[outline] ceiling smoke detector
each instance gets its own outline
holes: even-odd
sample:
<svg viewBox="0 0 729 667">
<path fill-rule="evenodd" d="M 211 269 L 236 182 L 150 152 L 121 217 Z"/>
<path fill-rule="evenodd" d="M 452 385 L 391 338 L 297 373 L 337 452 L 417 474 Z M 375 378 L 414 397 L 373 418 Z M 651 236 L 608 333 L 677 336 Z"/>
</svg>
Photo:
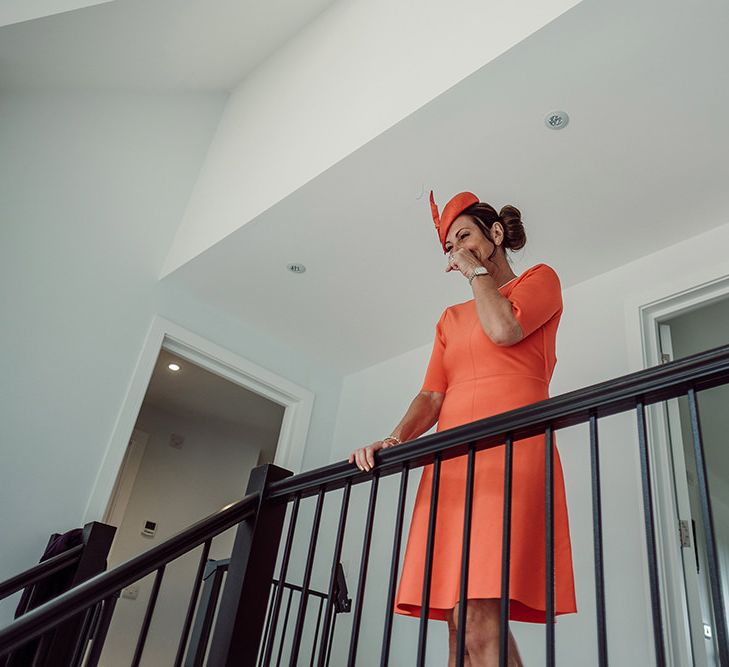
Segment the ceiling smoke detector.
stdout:
<svg viewBox="0 0 729 667">
<path fill-rule="evenodd" d="M 569 122 L 569 117 L 567 113 L 563 111 L 552 111 L 545 116 L 545 125 L 550 129 L 557 130 L 565 128 Z"/>
<path fill-rule="evenodd" d="M 306 267 L 300 263 L 291 263 L 287 265 L 287 269 L 293 273 L 297 273 L 298 274 L 306 272 Z"/>
</svg>

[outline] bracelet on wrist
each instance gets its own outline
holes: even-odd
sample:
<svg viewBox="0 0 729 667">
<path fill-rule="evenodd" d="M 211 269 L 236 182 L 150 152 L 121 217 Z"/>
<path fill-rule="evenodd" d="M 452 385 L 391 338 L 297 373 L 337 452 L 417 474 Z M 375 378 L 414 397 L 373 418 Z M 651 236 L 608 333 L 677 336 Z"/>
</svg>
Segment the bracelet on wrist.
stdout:
<svg viewBox="0 0 729 667">
<path fill-rule="evenodd" d="M 389 441 L 397 445 L 402 444 L 401 440 L 395 436 L 388 436 L 384 438 L 383 438 L 382 442 L 387 442 Z"/>
<path fill-rule="evenodd" d="M 490 275 L 487 269 L 483 266 L 479 266 L 472 270 L 467 278 L 470 286 L 476 276 L 483 275 Z"/>
</svg>

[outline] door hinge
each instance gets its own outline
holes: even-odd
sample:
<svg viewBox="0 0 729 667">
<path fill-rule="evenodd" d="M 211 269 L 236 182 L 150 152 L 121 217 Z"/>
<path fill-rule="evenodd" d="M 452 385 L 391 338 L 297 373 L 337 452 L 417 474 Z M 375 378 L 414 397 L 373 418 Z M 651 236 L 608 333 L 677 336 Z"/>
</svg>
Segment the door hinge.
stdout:
<svg viewBox="0 0 729 667">
<path fill-rule="evenodd" d="M 691 547 L 690 531 L 688 521 L 684 520 L 679 520 L 679 532 L 681 547 Z"/>
</svg>

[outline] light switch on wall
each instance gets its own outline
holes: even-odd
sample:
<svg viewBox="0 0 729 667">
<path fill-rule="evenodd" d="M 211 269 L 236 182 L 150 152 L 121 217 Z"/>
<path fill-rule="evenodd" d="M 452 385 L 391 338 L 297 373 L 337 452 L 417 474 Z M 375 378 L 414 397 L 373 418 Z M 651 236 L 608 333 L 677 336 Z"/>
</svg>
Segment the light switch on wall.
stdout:
<svg viewBox="0 0 729 667">
<path fill-rule="evenodd" d="M 138 598 L 140 588 L 140 584 L 133 584 L 122 590 L 121 597 L 126 599 L 135 600 Z"/>
<path fill-rule="evenodd" d="M 157 523 L 153 521 L 149 520 L 145 520 L 142 529 L 141 534 L 146 537 L 150 538 L 154 537 L 155 533 L 156 533 Z"/>
</svg>

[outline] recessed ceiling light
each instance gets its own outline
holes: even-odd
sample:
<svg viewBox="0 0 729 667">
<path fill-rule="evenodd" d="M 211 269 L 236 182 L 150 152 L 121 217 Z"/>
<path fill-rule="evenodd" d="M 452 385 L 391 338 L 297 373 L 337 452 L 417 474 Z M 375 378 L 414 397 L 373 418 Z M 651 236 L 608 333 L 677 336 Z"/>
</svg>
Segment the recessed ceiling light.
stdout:
<svg viewBox="0 0 729 667">
<path fill-rule="evenodd" d="M 306 267 L 303 264 L 299 263 L 291 263 L 287 265 L 287 269 L 293 273 L 303 273 L 306 271 Z"/>
<path fill-rule="evenodd" d="M 569 117 L 567 113 L 563 111 L 553 111 L 545 116 L 545 125 L 550 129 L 557 130 L 565 128 L 569 122 Z"/>
<path fill-rule="evenodd" d="M 179 371 L 181 367 L 176 363 L 171 363 L 169 364 L 168 365 L 168 369 L 175 372 Z"/>
</svg>

